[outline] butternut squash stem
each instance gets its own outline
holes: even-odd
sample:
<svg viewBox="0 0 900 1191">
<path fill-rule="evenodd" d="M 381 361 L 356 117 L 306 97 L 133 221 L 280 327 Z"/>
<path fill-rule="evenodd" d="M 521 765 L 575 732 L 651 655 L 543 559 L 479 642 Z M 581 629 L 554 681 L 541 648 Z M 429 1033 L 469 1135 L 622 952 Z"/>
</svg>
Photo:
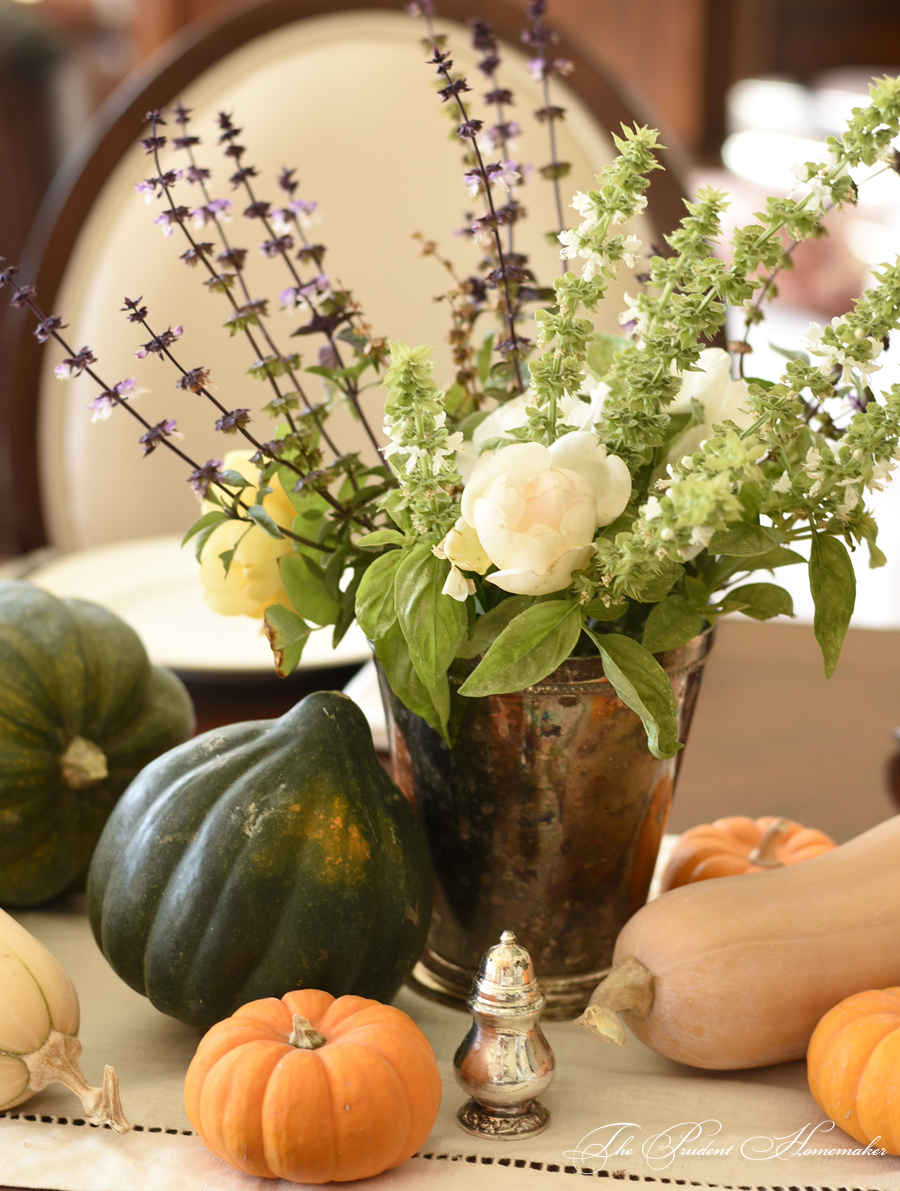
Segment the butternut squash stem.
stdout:
<svg viewBox="0 0 900 1191">
<path fill-rule="evenodd" d="M 634 957 L 628 956 L 618 962 L 606 978 L 599 984 L 583 1014 L 575 1020 L 577 1024 L 596 1037 L 620 1046 L 625 1044 L 626 1036 L 617 1016 L 619 1010 L 628 1010 L 643 1018 L 648 1015 L 653 1001 L 655 978 L 653 973 Z"/>
<path fill-rule="evenodd" d="M 757 846 L 749 855 L 748 859 L 751 864 L 764 868 L 784 867 L 782 863 L 775 853 L 775 848 L 790 826 L 790 821 L 785 818 L 778 818 L 766 829 Z"/>
<path fill-rule="evenodd" d="M 109 1125 L 117 1133 L 126 1133 L 131 1127 L 122 1110 L 117 1077 L 112 1066 L 105 1066 L 103 1088 L 94 1088 L 87 1083 L 77 1061 L 83 1047 L 76 1037 L 52 1030 L 44 1044 L 36 1051 L 21 1057 L 29 1072 L 29 1090 L 38 1091 L 55 1082 L 61 1083 L 79 1098 L 86 1115 L 95 1125 Z"/>
<path fill-rule="evenodd" d="M 289 1044 L 300 1049 L 318 1049 L 326 1043 L 326 1038 L 317 1031 L 306 1018 L 298 1014 L 294 1014 L 292 1019 L 293 1029 L 288 1039 Z"/>
</svg>

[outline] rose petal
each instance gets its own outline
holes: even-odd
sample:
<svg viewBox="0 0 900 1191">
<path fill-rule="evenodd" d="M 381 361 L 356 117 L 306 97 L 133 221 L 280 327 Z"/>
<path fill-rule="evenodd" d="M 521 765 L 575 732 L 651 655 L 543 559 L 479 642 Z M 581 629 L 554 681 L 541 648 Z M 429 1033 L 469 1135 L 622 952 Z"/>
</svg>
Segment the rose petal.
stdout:
<svg viewBox="0 0 900 1191">
<path fill-rule="evenodd" d="M 729 353 L 720 348 L 709 348 L 701 351 L 698 363 L 699 371 L 690 371 L 683 374 L 681 389 L 668 409 L 670 413 L 691 411 L 691 399 L 697 399 L 707 408 L 712 404 L 720 404 L 724 393 L 731 380 L 731 358 Z"/>
<path fill-rule="evenodd" d="M 465 602 L 469 595 L 475 593 L 475 586 L 473 581 L 466 578 L 454 565 L 450 571 L 442 589 L 442 594 L 447 595 L 460 602 Z"/>
<path fill-rule="evenodd" d="M 475 502 L 495 478 L 505 472 L 520 471 L 537 472 L 547 470 L 553 465 L 549 449 L 537 443 L 514 443 L 495 452 L 486 452 L 480 457 L 462 494 L 461 509 L 462 516 L 470 524 L 476 524 L 472 511 Z"/>
<path fill-rule="evenodd" d="M 457 567 L 482 574 L 492 565 L 490 558 L 484 549 L 474 526 L 468 524 L 463 517 L 460 517 L 441 545 L 445 556 Z"/>
<path fill-rule="evenodd" d="M 575 472 L 590 484 L 595 496 L 597 525 L 602 526 L 609 524 L 624 511 L 630 498 L 632 486 L 630 473 L 625 462 L 616 456 L 608 455 L 605 446 L 590 431 L 576 431 L 557 440 L 549 449 L 554 467 Z"/>
<path fill-rule="evenodd" d="M 525 569 L 511 569 L 498 571 L 488 576 L 487 580 L 509 593 L 537 596 L 563 590 L 569 585 L 572 571 L 583 568 L 587 563 L 591 555 L 591 546 L 568 551 L 560 557 L 550 570 L 541 575 Z"/>
</svg>

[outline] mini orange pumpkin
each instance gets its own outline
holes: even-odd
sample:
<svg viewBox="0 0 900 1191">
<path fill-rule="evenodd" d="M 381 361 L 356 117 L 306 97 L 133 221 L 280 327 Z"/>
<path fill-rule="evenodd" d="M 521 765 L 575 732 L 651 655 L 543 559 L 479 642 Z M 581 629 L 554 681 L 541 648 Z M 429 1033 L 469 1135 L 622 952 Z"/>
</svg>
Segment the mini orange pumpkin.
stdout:
<svg viewBox="0 0 900 1191">
<path fill-rule="evenodd" d="M 662 876 L 661 893 L 694 882 L 711 878 L 757 872 L 800 862 L 833 849 L 837 844 L 821 831 L 804 827 L 786 818 L 764 817 L 754 820 L 744 816 L 734 816 L 720 819 L 688 830 L 678 840 Z"/>
<path fill-rule="evenodd" d="M 238 1170 L 257 1176 L 306 1183 L 353 1180 L 373 1176 L 403 1163 L 426 1141 L 438 1113 L 442 1086 L 433 1051 L 426 1037 L 406 1014 L 391 1006 L 356 996 L 333 997 L 324 991 L 302 990 L 249 1003 L 210 1029 L 201 1042 L 186 1076 L 185 1099 L 188 1118 L 206 1146 Z"/>
<path fill-rule="evenodd" d="M 893 1155 L 900 1154 L 900 995 L 900 987 L 865 991 L 846 998 L 823 1016 L 812 1035 L 807 1054 L 807 1066 L 810 1091 L 819 1107 L 843 1130 L 858 1141 L 875 1146 Z"/>
</svg>

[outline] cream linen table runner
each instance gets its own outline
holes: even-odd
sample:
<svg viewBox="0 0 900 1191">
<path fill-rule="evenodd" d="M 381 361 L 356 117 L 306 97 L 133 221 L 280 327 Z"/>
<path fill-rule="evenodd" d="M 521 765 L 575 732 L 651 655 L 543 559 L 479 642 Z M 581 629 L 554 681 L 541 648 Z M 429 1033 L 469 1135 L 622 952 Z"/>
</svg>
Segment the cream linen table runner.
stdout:
<svg viewBox="0 0 900 1191">
<path fill-rule="evenodd" d="M 808 1093 L 803 1062 L 738 1072 L 702 1072 L 661 1058 L 630 1036 L 624 1049 L 600 1043 L 570 1023 L 547 1023 L 544 1029 L 558 1060 L 555 1082 L 543 1098 L 552 1115 L 550 1128 L 530 1141 L 478 1140 L 459 1129 L 454 1115 L 464 1098 L 453 1078 L 452 1057 L 468 1028 L 468 1014 L 430 1003 L 404 988 L 395 1002 L 420 1025 L 434 1047 L 444 1079 L 443 1102 L 436 1125 L 421 1153 L 396 1170 L 358 1184 L 374 1191 L 453 1187 L 549 1191 L 578 1177 L 749 1191 L 759 1188 L 900 1191 L 900 1157 L 862 1155 L 863 1147 L 827 1122 Z M 183 1078 L 199 1038 L 198 1032 L 161 1014 L 114 975 L 93 942 L 81 897 L 69 897 L 42 911 L 16 912 L 16 918 L 49 948 L 72 976 L 82 1003 L 83 1072 L 92 1084 L 100 1084 L 104 1062 L 113 1064 L 119 1076 L 124 1110 L 135 1129 L 123 1136 L 82 1122 L 79 1102 L 57 1084 L 0 1117 L 0 1185 L 66 1191 L 287 1191 L 296 1184 L 252 1178 L 232 1169 L 207 1150 L 192 1131 L 183 1109 Z"/>
</svg>

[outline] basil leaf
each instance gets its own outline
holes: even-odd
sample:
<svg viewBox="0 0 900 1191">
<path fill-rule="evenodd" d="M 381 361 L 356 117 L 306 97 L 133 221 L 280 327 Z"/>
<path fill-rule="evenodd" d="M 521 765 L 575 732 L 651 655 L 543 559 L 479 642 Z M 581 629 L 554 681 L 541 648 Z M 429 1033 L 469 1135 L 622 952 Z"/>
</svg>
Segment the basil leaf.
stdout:
<svg viewBox="0 0 900 1191">
<path fill-rule="evenodd" d="M 677 739 L 677 712 L 676 703 L 668 677 L 658 662 L 644 647 L 628 637 L 618 634 L 590 634 L 602 657 L 605 673 L 620 699 L 640 717 L 644 725 L 651 754 L 660 759 L 672 758 L 683 746 Z"/>
<path fill-rule="evenodd" d="M 861 519 L 860 526 L 862 538 L 867 544 L 869 556 L 868 565 L 870 569 L 876 569 L 885 565 L 888 560 L 876 543 L 878 528 L 873 518 L 868 515 Z"/>
<path fill-rule="evenodd" d="M 516 691 L 534 684 L 553 672 L 573 651 L 581 630 L 581 607 L 576 603 L 557 600 L 534 604 L 515 617 L 499 635 L 477 667 L 461 686 L 460 693 L 472 697 Z"/>
<path fill-rule="evenodd" d="M 339 602 L 341 597 L 340 585 L 348 566 L 350 552 L 346 545 L 341 545 L 332 553 L 328 557 L 322 573 L 325 589 L 335 601 Z"/>
<path fill-rule="evenodd" d="M 247 511 L 248 517 L 258 526 L 271 537 L 282 540 L 284 536 L 274 521 L 261 505 L 253 505 Z"/>
<path fill-rule="evenodd" d="M 382 667 L 392 691 L 409 710 L 423 719 L 449 744 L 446 725 L 449 717 L 450 701 L 449 684 L 446 673 L 434 688 L 429 688 L 421 681 L 411 660 L 408 647 L 399 624 L 395 621 L 388 631 L 374 643 L 375 656 Z"/>
<path fill-rule="evenodd" d="M 396 622 L 394 587 L 397 569 L 403 556 L 400 551 L 390 551 L 374 560 L 365 571 L 356 594 L 356 616 L 361 628 L 370 641 L 377 642 Z"/>
<path fill-rule="evenodd" d="M 499 635 L 513 619 L 531 605 L 534 597 L 520 595 L 507 598 L 490 611 L 478 619 L 472 637 L 464 641 L 456 653 L 458 658 L 469 659 L 477 657 L 487 651 Z"/>
<path fill-rule="evenodd" d="M 601 379 L 606 376 L 612 366 L 614 357 L 617 352 L 625 350 L 632 346 L 630 341 L 616 335 L 608 333 L 598 333 L 589 341 L 587 353 L 587 366 L 589 370 L 596 378 Z"/>
<path fill-rule="evenodd" d="M 493 357 L 492 353 L 494 337 L 494 331 L 485 336 L 481 346 L 476 355 L 476 365 L 479 377 L 483 385 L 489 379 Z"/>
<path fill-rule="evenodd" d="M 421 680 L 432 689 L 446 673 L 460 645 L 467 635 L 467 618 L 465 604 L 442 594 L 442 589 L 451 565 L 435 557 L 429 544 L 422 544 L 403 554 L 397 569 L 394 588 L 397 617 L 407 643 L 412 661 Z"/>
<path fill-rule="evenodd" d="M 256 487 L 257 485 L 246 479 L 239 471 L 227 469 L 219 473 L 219 478 L 217 481 L 230 488 L 243 489 L 250 487 Z"/>
<path fill-rule="evenodd" d="M 641 575 L 635 572 L 624 582 L 625 594 L 641 603 L 655 603 L 663 599 L 683 574 L 683 566 L 668 559 L 663 559 L 657 564 L 658 568 L 645 575 Z"/>
<path fill-rule="evenodd" d="M 761 490 L 759 481 L 746 481 L 740 488 L 739 499 L 744 511 L 744 522 L 751 525 L 758 525 L 761 500 Z"/>
<path fill-rule="evenodd" d="M 685 431 L 697 423 L 691 411 L 681 413 L 668 413 L 669 421 L 663 433 L 663 442 L 658 450 L 661 462 L 665 462 L 669 446 L 677 440 Z"/>
<path fill-rule="evenodd" d="M 395 530 L 383 529 L 361 536 L 357 541 L 357 546 L 366 549 L 375 549 L 385 545 L 403 545 L 405 540 L 404 535 Z"/>
<path fill-rule="evenodd" d="M 809 564 L 809 579 L 811 592 L 815 605 L 814 632 L 822 653 L 826 677 L 831 677 L 836 667 L 855 603 L 856 585 L 855 574 L 851 560 L 843 543 L 833 536 L 814 533 Z"/>
<path fill-rule="evenodd" d="M 313 490 L 305 488 L 298 492 L 293 488 L 297 478 L 296 474 L 285 467 L 281 467 L 275 472 L 281 482 L 282 488 L 298 515 L 309 521 L 317 521 L 332 508 L 321 494 Z"/>
<path fill-rule="evenodd" d="M 715 532 L 709 544 L 708 551 L 710 555 L 722 555 L 744 557 L 750 557 L 768 552 L 783 541 L 785 537 L 783 532 L 773 527 L 767 527 L 738 522 L 725 529 Z"/>
<path fill-rule="evenodd" d="M 761 621 L 780 615 L 793 616 L 793 604 L 791 595 L 784 589 L 776 585 L 767 583 L 745 584 L 728 592 L 722 601 L 723 612 L 738 611 L 751 618 Z"/>
<path fill-rule="evenodd" d="M 294 608 L 303 617 L 320 626 L 335 623 L 342 607 L 329 593 L 326 587 L 322 568 L 303 553 L 292 553 L 282 556 L 278 564 L 283 585 Z"/>
<path fill-rule="evenodd" d="M 212 510 L 202 516 L 191 525 L 184 535 L 181 541 L 182 547 L 195 535 L 206 529 L 211 530 L 215 528 L 220 523 L 229 519 L 226 513 L 218 510 Z M 208 538 L 209 534 L 207 534 L 204 539 Z"/>
<path fill-rule="evenodd" d="M 363 575 L 362 568 L 354 568 L 353 575 L 350 582 L 340 596 L 338 614 L 334 622 L 334 628 L 332 636 L 332 648 L 336 648 L 351 626 L 356 618 L 355 610 L 356 594 Z"/>
<path fill-rule="evenodd" d="M 203 552 L 206 545 L 210 538 L 221 523 L 211 523 L 199 531 L 195 540 L 195 557 L 198 562 L 201 561 Z M 232 518 L 226 518 L 228 521 Z"/>
<path fill-rule="evenodd" d="M 218 556 L 223 565 L 225 577 L 228 576 L 235 552 L 240 542 L 246 534 L 246 530 L 237 543 L 233 547 L 222 552 Z"/>
<path fill-rule="evenodd" d="M 606 605 L 598 596 L 585 605 L 584 611 L 589 618 L 598 621 L 606 621 L 618 619 L 628 611 L 628 603 Z"/>
<path fill-rule="evenodd" d="M 703 617 L 696 609 L 690 607 L 680 595 L 670 595 L 652 609 L 647 619 L 641 643 L 649 653 L 654 654 L 677 648 L 687 643 L 702 631 Z"/>
<path fill-rule="evenodd" d="M 686 574 L 684 578 L 684 584 L 686 596 L 689 604 L 696 609 L 703 609 L 708 605 L 709 599 L 709 591 L 706 584 L 700 579 L 694 576 Z"/>
<path fill-rule="evenodd" d="M 782 546 L 777 546 L 761 555 L 753 558 L 752 566 L 754 570 L 773 570 L 780 567 L 800 563 L 806 563 L 806 559 L 798 553 Z"/>
<path fill-rule="evenodd" d="M 265 610 L 264 629 L 274 656 L 276 671 L 280 677 L 287 677 L 296 667 L 300 660 L 306 642 L 312 630 L 297 613 L 276 603 Z"/>
</svg>

